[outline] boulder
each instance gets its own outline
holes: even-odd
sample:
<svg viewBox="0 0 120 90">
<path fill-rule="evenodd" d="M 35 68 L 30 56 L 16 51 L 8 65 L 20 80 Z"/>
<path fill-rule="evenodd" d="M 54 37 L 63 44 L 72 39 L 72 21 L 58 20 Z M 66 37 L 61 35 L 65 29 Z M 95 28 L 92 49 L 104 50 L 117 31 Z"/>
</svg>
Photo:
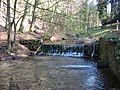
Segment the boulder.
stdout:
<svg viewBox="0 0 120 90">
<path fill-rule="evenodd" d="M 55 35 L 51 37 L 50 40 L 50 41 L 55 42 L 59 42 L 65 39 L 61 37 L 56 35 L 55 37 Z"/>
</svg>

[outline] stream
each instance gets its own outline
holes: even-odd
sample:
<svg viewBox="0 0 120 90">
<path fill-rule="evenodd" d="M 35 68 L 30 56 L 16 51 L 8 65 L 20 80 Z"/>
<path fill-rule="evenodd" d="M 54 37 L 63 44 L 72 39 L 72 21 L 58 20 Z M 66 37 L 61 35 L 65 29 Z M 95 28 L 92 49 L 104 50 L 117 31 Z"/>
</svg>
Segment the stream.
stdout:
<svg viewBox="0 0 120 90">
<path fill-rule="evenodd" d="M 0 62 L 0 90 L 119 90 L 120 86 L 119 82 L 117 81 L 116 77 L 114 77 L 108 68 L 98 69 L 97 67 L 97 63 L 94 61 L 93 60 L 76 57 L 56 56 L 36 56 L 29 59 L 25 59 L 21 61 L 4 61 Z"/>
<path fill-rule="evenodd" d="M 120 84 L 116 77 L 113 75 L 109 69 L 110 68 L 98 68 L 98 66 L 96 62 L 98 60 L 94 60 L 83 58 L 84 56 L 84 45 L 77 46 L 79 45 L 74 46 L 64 45 L 65 46 L 59 45 L 45 45 L 41 51 L 46 55 L 40 55 L 33 56 L 29 58 L 23 58 L 23 60 L 15 60 L 1 61 L 0 64 L 0 90 L 120 90 Z M 39 53 L 40 52 L 36 53 L 39 54 Z"/>
</svg>

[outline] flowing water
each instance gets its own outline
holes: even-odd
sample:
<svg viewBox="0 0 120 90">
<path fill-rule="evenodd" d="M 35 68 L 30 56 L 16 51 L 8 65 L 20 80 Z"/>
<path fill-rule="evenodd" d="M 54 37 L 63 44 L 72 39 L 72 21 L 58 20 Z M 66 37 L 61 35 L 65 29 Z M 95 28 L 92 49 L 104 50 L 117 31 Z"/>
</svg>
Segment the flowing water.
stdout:
<svg viewBox="0 0 120 90">
<path fill-rule="evenodd" d="M 42 47 L 40 51 L 37 53 L 42 52 L 45 54 L 50 55 L 54 55 L 57 56 L 55 55 L 62 56 L 68 56 L 79 57 L 83 57 L 84 55 L 84 44 L 78 45 L 55 45 L 46 44 L 42 45 Z"/>
<path fill-rule="evenodd" d="M 21 60 L 17 61 L 10 60 L 8 61 L 4 61 L 0 62 L 0 90 L 120 90 L 120 84 L 114 75 L 112 75 L 112 74 L 108 68 L 99 69 L 97 68 L 97 64 L 94 60 L 82 58 L 80 57 L 84 55 L 83 50 L 84 52 L 83 47 L 85 46 L 74 46 L 74 48 L 71 46 L 63 46 L 65 47 L 59 46 L 55 46 L 61 48 L 63 49 L 53 49 L 56 47 L 51 45 L 50 48 L 46 50 L 45 48 L 43 51 L 45 53 L 49 53 L 47 54 L 51 56 L 35 56 L 28 59 Z M 46 46 L 46 48 L 49 47 L 49 46 Z M 68 57 L 68 56 L 72 56 L 73 57 Z"/>
<path fill-rule="evenodd" d="M 120 85 L 115 78 L 111 73 L 109 69 L 98 69 L 97 66 L 96 62 L 89 60 L 91 59 L 87 59 L 72 57 L 53 56 L 36 56 L 28 60 L 16 61 L 4 61 L 0 62 L 0 90 L 119 90 L 120 86 L 118 85 Z"/>
</svg>

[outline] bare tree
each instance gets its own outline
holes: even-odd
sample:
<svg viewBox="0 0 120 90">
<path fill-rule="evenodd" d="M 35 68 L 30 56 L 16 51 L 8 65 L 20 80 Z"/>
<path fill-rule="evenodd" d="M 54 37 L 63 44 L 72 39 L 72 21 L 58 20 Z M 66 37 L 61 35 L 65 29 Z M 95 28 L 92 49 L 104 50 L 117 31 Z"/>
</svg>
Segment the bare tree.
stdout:
<svg viewBox="0 0 120 90">
<path fill-rule="evenodd" d="M 27 0 L 25 6 L 24 12 L 22 18 L 19 29 L 18 31 L 23 32 L 24 26 L 23 28 L 23 23 L 25 18 L 27 14 L 28 4 L 29 6 L 28 2 L 29 4 L 29 0 Z"/>
<path fill-rule="evenodd" d="M 16 42 L 16 26 L 17 26 L 15 22 L 16 14 L 16 12 L 17 0 L 15 0 L 14 5 L 14 12 L 12 24 L 14 25 L 14 39 L 13 44 L 13 48 L 15 48 Z M 12 25 L 11 24 L 11 26 L 12 26 Z"/>
<path fill-rule="evenodd" d="M 29 31 L 31 31 L 32 27 L 34 28 L 35 23 L 36 19 L 35 21 L 36 17 L 36 14 L 35 16 L 36 12 L 36 9 L 38 4 L 38 0 L 35 0 L 34 3 L 32 14 L 32 22 L 31 20 Z"/>
<path fill-rule="evenodd" d="M 6 18 L 7 22 L 6 20 L 7 24 L 6 26 L 8 27 L 6 28 L 8 32 L 7 35 L 8 35 L 7 38 L 7 48 L 9 53 L 11 50 L 11 39 L 10 35 L 11 31 L 11 27 L 10 14 L 10 0 L 7 0 L 7 20 Z"/>
</svg>

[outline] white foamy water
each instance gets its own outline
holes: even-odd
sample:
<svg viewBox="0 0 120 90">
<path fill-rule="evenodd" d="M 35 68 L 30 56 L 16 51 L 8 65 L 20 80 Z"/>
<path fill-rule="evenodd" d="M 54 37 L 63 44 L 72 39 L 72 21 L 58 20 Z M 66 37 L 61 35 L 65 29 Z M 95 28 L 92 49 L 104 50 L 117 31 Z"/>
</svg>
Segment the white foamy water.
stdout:
<svg viewBox="0 0 120 90">
<path fill-rule="evenodd" d="M 65 65 L 67 66 L 62 66 L 60 67 L 69 68 L 90 68 L 94 66 L 82 65 Z"/>
<path fill-rule="evenodd" d="M 60 56 L 64 56 L 77 57 L 83 57 L 84 55 L 84 53 L 80 53 L 72 52 L 74 53 L 71 52 L 67 53 L 63 52 L 62 54 L 58 53 L 48 53 L 48 55 L 51 55 L 56 56 L 56 55 Z"/>
</svg>

